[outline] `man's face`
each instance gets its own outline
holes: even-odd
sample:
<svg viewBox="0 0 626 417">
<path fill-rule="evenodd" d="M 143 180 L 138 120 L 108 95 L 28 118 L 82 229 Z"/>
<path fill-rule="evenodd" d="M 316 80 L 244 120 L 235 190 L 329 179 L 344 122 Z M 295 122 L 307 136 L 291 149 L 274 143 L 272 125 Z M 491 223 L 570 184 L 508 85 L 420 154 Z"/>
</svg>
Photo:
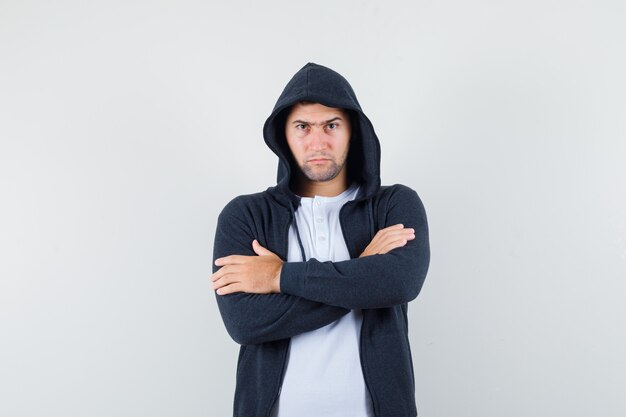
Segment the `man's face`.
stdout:
<svg viewBox="0 0 626 417">
<path fill-rule="evenodd" d="M 287 119 L 285 127 L 285 133 L 288 145 L 303 175 L 311 181 L 320 182 L 333 180 L 344 169 L 348 153 L 351 130 L 350 120 L 346 112 L 342 109 L 327 107 L 319 103 L 303 104 L 297 103 L 292 109 Z"/>
</svg>

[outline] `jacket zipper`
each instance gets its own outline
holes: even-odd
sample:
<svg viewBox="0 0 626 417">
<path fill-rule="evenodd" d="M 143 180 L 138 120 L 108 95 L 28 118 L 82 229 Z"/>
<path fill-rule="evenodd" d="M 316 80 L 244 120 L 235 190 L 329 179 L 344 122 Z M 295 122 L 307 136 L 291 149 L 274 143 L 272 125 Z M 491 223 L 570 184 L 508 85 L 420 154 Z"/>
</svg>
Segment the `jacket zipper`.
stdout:
<svg viewBox="0 0 626 417">
<path fill-rule="evenodd" d="M 282 390 L 282 385 L 285 371 L 286 367 L 286 358 L 289 351 L 291 339 L 289 339 L 287 346 L 283 355 L 281 367 L 280 377 L 278 387 L 272 401 L 266 416 L 270 417 L 273 410 L 276 402 Z"/>
<path fill-rule="evenodd" d="M 372 410 L 375 417 L 377 416 L 377 410 L 378 408 L 372 393 L 371 385 L 368 380 L 369 377 L 366 364 L 364 358 L 364 334 L 363 330 L 366 320 L 366 314 L 362 314 L 362 320 L 359 341 L 359 357 L 364 380 L 367 389 L 372 403 Z M 352 247 L 353 246 L 348 244 L 349 240 L 347 239 L 342 214 L 344 208 L 349 204 L 354 203 L 355 200 L 348 202 L 341 207 L 339 214 L 339 220 L 344 240 L 350 254 L 351 259 L 357 258 L 353 252 Z"/>
<path fill-rule="evenodd" d="M 377 416 L 377 410 L 378 408 L 376 403 L 372 394 L 372 390 L 368 381 L 368 374 L 366 370 L 366 367 L 364 359 L 364 347 L 365 345 L 363 341 L 364 339 L 363 333 L 363 329 L 365 321 L 365 315 L 363 315 L 363 320 L 361 325 L 360 342 L 359 340 L 360 352 L 360 361 L 364 379 L 365 384 L 369 394 L 372 405 L 372 410 L 375 417 Z"/>
<path fill-rule="evenodd" d="M 279 381 L 277 389 L 272 400 L 268 411 L 266 415 L 268 417 L 270 417 L 273 410 L 276 402 L 282 390 L 282 386 L 286 367 L 286 359 L 290 348 L 291 338 L 289 338 L 285 351 L 282 358 L 281 369 Z M 291 212 L 288 212 L 289 220 L 287 223 L 287 229 L 285 234 L 286 238 L 286 242 L 285 249 L 286 247 L 285 255 L 287 258 L 288 254 L 289 229 L 293 220 L 291 217 Z"/>
</svg>

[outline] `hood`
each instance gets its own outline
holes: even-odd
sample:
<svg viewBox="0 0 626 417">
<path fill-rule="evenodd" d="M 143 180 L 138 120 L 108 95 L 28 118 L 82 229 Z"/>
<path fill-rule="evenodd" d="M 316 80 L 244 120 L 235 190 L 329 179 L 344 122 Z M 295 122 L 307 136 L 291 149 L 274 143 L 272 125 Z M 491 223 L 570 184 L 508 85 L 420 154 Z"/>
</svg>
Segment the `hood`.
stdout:
<svg viewBox="0 0 626 417">
<path fill-rule="evenodd" d="M 284 133 L 285 120 L 290 107 L 300 101 L 311 101 L 331 107 L 347 110 L 351 117 L 352 135 L 347 163 L 349 179 L 361 184 L 357 199 L 366 198 L 376 193 L 380 187 L 380 145 L 372 124 L 363 112 L 352 88 L 345 78 L 331 69 L 314 63 L 308 63 L 297 72 L 288 83 L 277 101 L 271 114 L 266 120 L 263 130 L 265 142 L 279 158 L 277 172 L 277 185 L 267 190 L 280 201 L 285 198 L 297 204 L 300 200 L 289 188 L 292 173 L 298 169 L 289 150 Z"/>
</svg>

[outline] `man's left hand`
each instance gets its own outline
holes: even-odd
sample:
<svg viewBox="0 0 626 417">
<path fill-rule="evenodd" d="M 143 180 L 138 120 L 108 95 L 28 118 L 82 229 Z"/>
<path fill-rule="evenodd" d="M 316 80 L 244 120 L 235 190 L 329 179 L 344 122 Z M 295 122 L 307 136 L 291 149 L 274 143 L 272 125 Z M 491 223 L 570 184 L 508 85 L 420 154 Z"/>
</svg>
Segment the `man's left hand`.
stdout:
<svg viewBox="0 0 626 417">
<path fill-rule="evenodd" d="M 260 245 L 256 239 L 252 243 L 253 250 L 259 256 L 232 255 L 216 259 L 214 264 L 222 267 L 212 275 L 213 289 L 216 290 L 218 295 L 224 295 L 237 292 L 255 293 L 259 294 L 280 293 L 280 275 L 282 268 L 283 262 L 277 255 Z"/>
</svg>

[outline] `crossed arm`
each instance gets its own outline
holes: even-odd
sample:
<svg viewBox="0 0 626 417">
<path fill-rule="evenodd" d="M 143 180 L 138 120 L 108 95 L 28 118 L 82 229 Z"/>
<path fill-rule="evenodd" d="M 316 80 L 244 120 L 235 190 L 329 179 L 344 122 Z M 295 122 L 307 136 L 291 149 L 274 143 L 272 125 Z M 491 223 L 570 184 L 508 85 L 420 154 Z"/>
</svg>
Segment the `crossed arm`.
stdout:
<svg viewBox="0 0 626 417">
<path fill-rule="evenodd" d="M 237 292 L 260 294 L 280 293 L 280 276 L 284 262 L 276 254 L 261 246 L 255 238 L 252 242 L 252 248 L 256 255 L 252 256 L 240 255 L 232 255 L 216 259 L 214 265 L 222 267 L 210 277 L 217 295 L 225 295 Z M 361 257 L 387 253 L 393 249 L 406 245 L 408 241 L 415 239 L 415 232 L 413 228 L 406 228 L 401 223 L 379 230 L 378 232 L 360 256 Z"/>
<path fill-rule="evenodd" d="M 408 302 L 417 296 L 427 271 L 429 259 L 428 232 L 423 206 L 414 191 L 405 187 L 399 189 L 387 208 L 385 222 L 392 225 L 380 230 L 358 258 L 339 262 L 320 262 L 314 259 L 304 262 L 282 262 L 279 257 L 255 241 L 254 233 L 236 201 L 231 202 L 219 217 L 214 248 L 213 282 L 220 311 L 227 330 L 233 339 L 240 344 L 255 344 L 286 338 L 322 327 L 336 320 L 355 308 L 379 308 Z"/>
</svg>

